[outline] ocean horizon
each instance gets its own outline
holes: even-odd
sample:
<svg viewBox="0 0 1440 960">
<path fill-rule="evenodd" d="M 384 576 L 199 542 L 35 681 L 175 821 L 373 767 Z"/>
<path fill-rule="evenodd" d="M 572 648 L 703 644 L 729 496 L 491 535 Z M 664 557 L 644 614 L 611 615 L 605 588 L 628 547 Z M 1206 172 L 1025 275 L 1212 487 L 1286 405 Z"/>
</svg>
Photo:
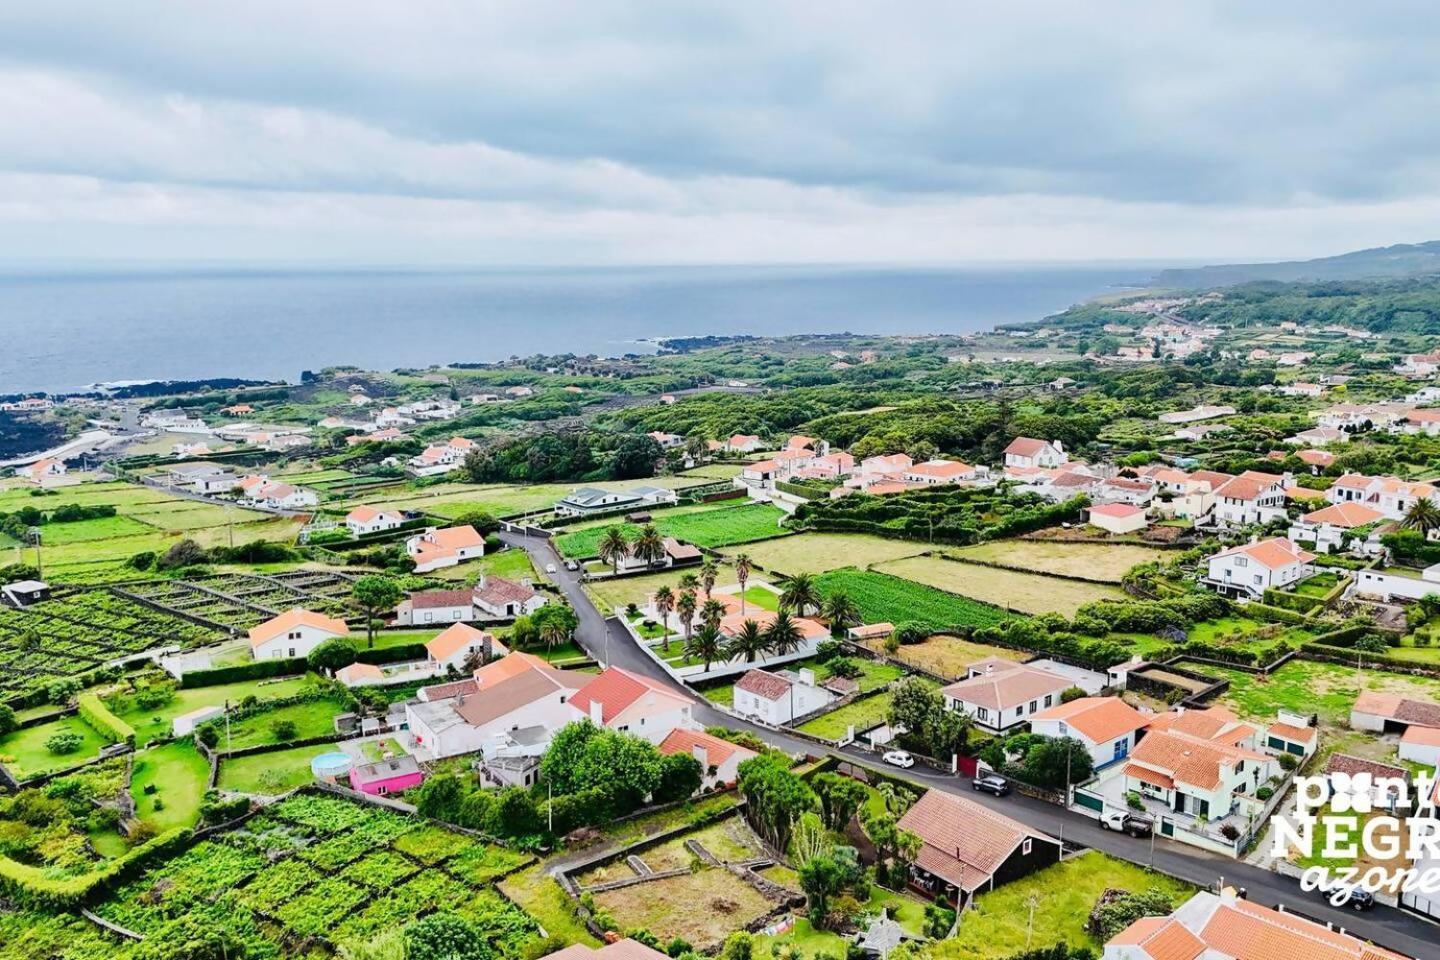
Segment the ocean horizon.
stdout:
<svg viewBox="0 0 1440 960">
<path fill-rule="evenodd" d="M 0 331 L 8 348 L 0 353 L 0 394 L 35 391 L 66 392 L 105 382 L 231 377 L 298 381 L 302 370 L 347 364 L 378 371 L 459 362 L 492 362 L 540 353 L 617 355 L 653 353 L 661 339 L 710 335 L 877 334 L 971 333 L 1005 323 L 1036 320 L 1106 291 L 1143 284 L 1156 271 L 1152 264 L 1084 266 L 930 267 L 651 267 L 448 270 L 101 269 L 0 271 Z"/>
</svg>

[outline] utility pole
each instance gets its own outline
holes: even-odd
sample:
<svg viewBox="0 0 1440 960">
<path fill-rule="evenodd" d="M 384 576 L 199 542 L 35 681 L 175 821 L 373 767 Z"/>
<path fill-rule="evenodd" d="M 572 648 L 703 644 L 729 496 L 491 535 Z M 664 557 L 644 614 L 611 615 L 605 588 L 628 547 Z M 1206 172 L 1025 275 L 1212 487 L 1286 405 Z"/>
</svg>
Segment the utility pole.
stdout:
<svg viewBox="0 0 1440 960">
<path fill-rule="evenodd" d="M 37 579 L 43 580 L 42 545 L 43 533 L 40 527 L 36 526 L 32 526 L 27 530 L 28 537 L 35 547 L 37 575 Z"/>
</svg>

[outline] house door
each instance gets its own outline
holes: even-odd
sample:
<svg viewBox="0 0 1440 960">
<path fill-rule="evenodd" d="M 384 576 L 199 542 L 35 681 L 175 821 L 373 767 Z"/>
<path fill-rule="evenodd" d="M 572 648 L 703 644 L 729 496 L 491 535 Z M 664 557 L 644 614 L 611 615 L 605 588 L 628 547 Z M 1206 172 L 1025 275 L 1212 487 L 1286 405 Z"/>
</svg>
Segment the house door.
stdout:
<svg viewBox="0 0 1440 960">
<path fill-rule="evenodd" d="M 1129 747 L 1129 739 L 1126 737 L 1114 743 L 1113 759 L 1118 760 L 1127 756 Z"/>
</svg>

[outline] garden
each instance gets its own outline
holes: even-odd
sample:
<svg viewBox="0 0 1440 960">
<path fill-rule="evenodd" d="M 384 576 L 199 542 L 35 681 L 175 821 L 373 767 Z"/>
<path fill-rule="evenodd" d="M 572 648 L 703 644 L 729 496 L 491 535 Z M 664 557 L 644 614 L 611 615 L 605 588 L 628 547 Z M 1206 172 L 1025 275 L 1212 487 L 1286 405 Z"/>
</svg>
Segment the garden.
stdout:
<svg viewBox="0 0 1440 960">
<path fill-rule="evenodd" d="M 1009 615 L 999 608 L 923 584 L 882 573 L 849 568 L 843 568 L 818 575 L 814 581 L 822 596 L 838 590 L 847 594 L 858 607 L 862 622 L 914 623 L 934 634 L 964 626 L 986 626 L 1002 622 Z"/>
<path fill-rule="evenodd" d="M 820 715 L 800 725 L 797 729 L 807 734 L 829 740 L 844 739 L 852 725 L 857 735 L 886 723 L 892 701 L 892 695 L 888 690 L 860 698 L 829 712 Z M 913 682 L 932 688 L 938 685 L 923 677 L 914 677 Z"/>
<path fill-rule="evenodd" d="M 180 938 L 203 926 L 224 942 L 231 956 L 298 957 L 311 955 L 315 945 L 361 950 L 377 939 L 404 928 L 437 908 L 457 915 L 506 957 L 517 957 L 539 934 L 534 920 L 493 888 L 494 881 L 532 862 L 529 857 L 414 818 L 319 793 L 299 793 L 265 810 L 238 828 L 204 841 L 116 890 L 94 908 L 97 914 L 121 927 L 157 941 Z"/>
<path fill-rule="evenodd" d="M 877 571 L 921 583 L 992 605 L 1030 614 L 1055 612 L 1071 618 L 1083 604 L 1105 599 L 1122 599 L 1126 596 L 1117 586 L 1064 579 L 934 557 L 915 557 L 875 566 Z"/>
<path fill-rule="evenodd" d="M 994 658 L 1022 661 L 1031 658 L 1030 654 L 1004 647 L 975 642 L 951 635 L 936 634 L 918 643 L 901 645 L 892 657 L 896 660 L 936 675 L 952 679 L 963 677 L 969 664 Z M 884 650 L 885 638 L 865 640 L 864 646 L 877 651 Z"/>
</svg>

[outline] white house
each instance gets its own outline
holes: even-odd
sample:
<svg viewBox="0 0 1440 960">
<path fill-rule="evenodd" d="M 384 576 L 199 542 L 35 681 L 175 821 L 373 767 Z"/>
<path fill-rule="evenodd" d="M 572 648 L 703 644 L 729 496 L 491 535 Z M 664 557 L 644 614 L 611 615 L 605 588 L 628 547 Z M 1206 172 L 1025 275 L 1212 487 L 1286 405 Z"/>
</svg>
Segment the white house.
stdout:
<svg viewBox="0 0 1440 960">
<path fill-rule="evenodd" d="M 548 598 L 527 582 L 518 582 L 488 574 L 482 574 L 472 592 L 473 605 L 493 618 L 511 618 L 532 614 L 546 603 Z"/>
<path fill-rule="evenodd" d="M 1027 722 L 1034 716 L 1059 704 L 1062 692 L 1076 684 L 1073 679 L 1041 668 L 992 657 L 970 665 L 964 678 L 941 689 L 947 709 L 969 713 L 977 727 L 990 733 L 1004 734 Z"/>
<path fill-rule="evenodd" d="M 429 667 L 434 671 L 443 672 L 451 668 L 461 672 L 472 657 L 478 657 L 487 662 L 508 652 L 493 635 L 479 630 L 463 622 L 456 622 L 426 643 Z"/>
<path fill-rule="evenodd" d="M 1047 441 L 1025 437 L 1015 437 L 1004 450 L 1004 466 L 1051 468 L 1059 467 L 1070 459 L 1059 441 Z"/>
<path fill-rule="evenodd" d="M 360 505 L 351 510 L 345 517 L 345 524 L 354 536 L 359 537 L 399 528 L 405 521 L 403 514 L 397 510 Z"/>
<path fill-rule="evenodd" d="M 1221 485 L 1215 491 L 1214 519 L 1220 526 L 1242 526 L 1267 523 L 1271 520 L 1285 515 L 1285 477 L 1254 471 L 1246 471 Z"/>
<path fill-rule="evenodd" d="M 676 727 L 659 745 L 659 752 L 665 755 L 686 754 L 695 757 L 702 769 L 701 791 L 706 791 L 734 784 L 738 778 L 738 765 L 758 755 L 755 751 L 699 730 L 694 730 Z"/>
<path fill-rule="evenodd" d="M 1440 764 L 1440 729 L 1416 725 L 1407 727 L 1400 741 L 1398 755 L 1401 760 L 1423 764 L 1433 768 Z"/>
<path fill-rule="evenodd" d="M 651 486 L 642 486 L 630 490 L 614 491 L 593 487 L 585 487 L 574 490 L 555 504 L 555 512 L 563 516 L 579 517 L 620 512 L 626 510 L 675 504 L 679 500 L 675 491 Z"/>
<path fill-rule="evenodd" d="M 903 478 L 906 482 L 924 485 L 938 485 L 953 484 L 976 479 L 979 474 L 977 468 L 959 461 L 952 461 L 941 459 L 933 459 L 923 463 L 915 464 L 903 472 Z"/>
<path fill-rule="evenodd" d="M 1031 717 L 1031 733 L 1054 738 L 1072 738 L 1084 743 L 1097 768 L 1128 757 L 1135 747 L 1138 733 L 1147 726 L 1151 717 L 1141 713 L 1117 697 L 1084 697 L 1054 706 Z"/>
<path fill-rule="evenodd" d="M 416 591 L 399 604 L 396 611 L 397 625 L 410 626 L 474 621 L 477 617 L 471 590 L 463 589 Z"/>
<path fill-rule="evenodd" d="M 1377 555 L 1384 550 L 1376 525 L 1385 519 L 1385 515 L 1378 510 L 1357 502 L 1340 502 L 1309 513 L 1292 523 L 1287 535 L 1291 541 L 1314 543 L 1314 549 L 1320 553 L 1337 553 L 1347 548 L 1346 539 L 1351 538 L 1348 549 L 1363 555 Z M 1357 531 L 1367 527 L 1371 528 L 1367 536 L 1356 536 Z"/>
<path fill-rule="evenodd" d="M 1262 597 L 1266 589 L 1284 587 L 1301 581 L 1314 573 L 1313 561 L 1315 557 L 1284 537 L 1276 537 L 1223 550 L 1209 558 L 1206 583 L 1224 595 L 1254 598 Z"/>
<path fill-rule="evenodd" d="M 385 674 L 380 666 L 356 662 L 340 669 L 335 672 L 335 679 L 344 686 L 351 689 L 362 687 L 383 685 L 386 680 Z"/>
<path fill-rule="evenodd" d="M 308 610 L 296 608 L 281 614 L 249 630 L 252 657 L 257 660 L 304 657 L 327 640 L 349 636 L 349 628 L 344 621 Z"/>
<path fill-rule="evenodd" d="M 662 450 L 667 450 L 684 446 L 686 442 L 685 436 L 659 431 L 652 431 L 648 435 L 658 443 Z"/>
<path fill-rule="evenodd" d="M 406 540 L 407 554 L 415 560 L 415 573 L 422 573 L 457 565 L 462 562 L 484 556 L 484 539 L 471 525 L 443 528 L 431 528 L 420 534 Z"/>
<path fill-rule="evenodd" d="M 53 458 L 44 458 L 32 464 L 18 468 L 15 472 L 17 476 L 36 484 L 42 485 L 47 481 L 57 477 L 64 476 L 67 472 L 67 468 L 64 462 Z"/>
<path fill-rule="evenodd" d="M 732 452 L 741 452 L 745 453 L 754 452 L 762 448 L 763 443 L 760 437 L 755 435 L 745 435 L 737 434 L 730 437 L 724 444 L 725 448 Z"/>
<path fill-rule="evenodd" d="M 1088 513 L 1089 524 L 1113 534 L 1127 534 L 1144 530 L 1148 525 L 1146 511 L 1141 507 L 1126 503 L 1105 503 L 1090 507 Z"/>
<path fill-rule="evenodd" d="M 1239 722 L 1224 711 L 1187 711 L 1182 714 L 1162 714 L 1156 717 L 1132 752 L 1123 773 L 1126 789 L 1158 803 L 1174 813 L 1218 822 L 1236 810 L 1242 796 L 1254 797 L 1257 790 L 1282 771 L 1277 759 L 1254 748 L 1260 731 Z"/>
<path fill-rule="evenodd" d="M 813 671 L 809 670 L 771 672 L 752 668 L 735 684 L 733 694 L 733 709 L 738 715 L 756 718 L 771 725 L 779 726 L 826 706 L 837 697 L 829 690 L 816 684 Z"/>
<path fill-rule="evenodd" d="M 695 700 L 661 682 L 618 667 L 608 667 L 576 693 L 571 702 L 574 708 L 597 725 L 637 736 L 658 746 L 674 729 L 691 727 L 694 722 L 693 711 Z"/>
<path fill-rule="evenodd" d="M 200 725 L 207 721 L 223 715 L 225 707 L 217 705 L 212 705 L 198 708 L 175 718 L 172 722 L 172 736 L 178 738 L 190 735 Z"/>
<path fill-rule="evenodd" d="M 1158 417 L 1159 421 L 1166 424 L 1183 424 L 1197 422 L 1235 414 L 1237 412 L 1235 407 L 1222 405 L 1200 405 L 1188 410 L 1164 413 Z"/>
</svg>

